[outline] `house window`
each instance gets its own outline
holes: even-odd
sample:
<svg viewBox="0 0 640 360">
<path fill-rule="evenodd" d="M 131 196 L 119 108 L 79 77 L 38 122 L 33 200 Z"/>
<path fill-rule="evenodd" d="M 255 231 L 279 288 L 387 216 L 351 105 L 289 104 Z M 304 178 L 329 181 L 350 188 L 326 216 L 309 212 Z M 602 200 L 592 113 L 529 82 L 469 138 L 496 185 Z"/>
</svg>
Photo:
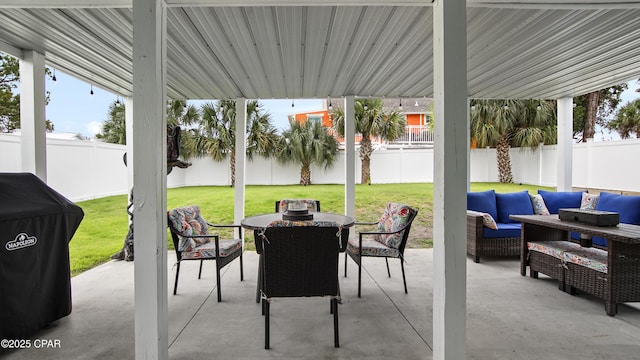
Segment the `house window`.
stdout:
<svg viewBox="0 0 640 360">
<path fill-rule="evenodd" d="M 322 125 L 323 114 L 308 114 L 307 116 L 307 120 L 310 122 L 316 123 L 316 122 L 321 125 Z"/>
</svg>

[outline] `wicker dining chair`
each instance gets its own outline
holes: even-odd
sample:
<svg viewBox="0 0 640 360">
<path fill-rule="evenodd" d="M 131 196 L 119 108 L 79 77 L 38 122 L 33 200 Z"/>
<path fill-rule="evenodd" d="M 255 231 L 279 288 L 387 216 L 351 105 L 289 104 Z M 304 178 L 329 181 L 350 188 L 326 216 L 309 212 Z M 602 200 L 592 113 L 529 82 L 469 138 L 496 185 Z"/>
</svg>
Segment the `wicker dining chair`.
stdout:
<svg viewBox="0 0 640 360">
<path fill-rule="evenodd" d="M 222 225 L 209 223 L 203 218 L 199 207 L 194 205 L 168 210 L 168 222 L 177 258 L 177 267 L 173 294 L 176 296 L 181 262 L 187 260 L 200 260 L 198 279 L 201 279 L 203 260 L 215 260 L 216 269 L 217 300 L 221 303 L 220 270 L 236 258 L 240 257 L 240 277 L 243 282 L 243 259 L 242 255 L 243 249 L 241 225 Z M 238 229 L 239 238 L 219 240 L 219 235 L 209 233 L 209 227 L 231 228 Z"/>
<path fill-rule="evenodd" d="M 259 234 L 259 239 L 257 243 L 263 256 L 262 267 L 262 300 L 265 319 L 265 349 L 270 349 L 270 304 L 273 298 L 284 297 L 330 296 L 330 311 L 333 315 L 334 321 L 334 346 L 339 348 L 338 307 L 339 290 L 338 275 L 338 257 L 341 247 L 341 240 L 348 238 L 348 229 L 341 229 L 336 223 L 325 223 L 310 221 L 276 221 Z"/>
<path fill-rule="evenodd" d="M 311 199 L 284 199 L 275 201 L 275 212 L 285 212 L 292 204 L 298 208 L 302 207 L 302 208 L 306 207 L 310 212 L 320 212 L 320 201 Z"/>
<path fill-rule="evenodd" d="M 358 238 L 350 239 L 347 245 L 345 259 L 345 271 L 344 276 L 347 277 L 347 258 L 350 257 L 358 264 L 358 297 L 361 297 L 362 257 L 384 257 L 385 259 L 388 276 L 391 277 L 389 267 L 388 258 L 396 258 L 400 259 L 405 293 L 408 293 L 404 268 L 404 251 L 412 223 L 416 216 L 418 211 L 407 205 L 396 203 L 388 203 L 385 208 L 384 212 L 378 222 L 369 223 L 357 222 L 354 225 L 377 225 L 377 231 L 369 232 L 359 232 Z"/>
</svg>

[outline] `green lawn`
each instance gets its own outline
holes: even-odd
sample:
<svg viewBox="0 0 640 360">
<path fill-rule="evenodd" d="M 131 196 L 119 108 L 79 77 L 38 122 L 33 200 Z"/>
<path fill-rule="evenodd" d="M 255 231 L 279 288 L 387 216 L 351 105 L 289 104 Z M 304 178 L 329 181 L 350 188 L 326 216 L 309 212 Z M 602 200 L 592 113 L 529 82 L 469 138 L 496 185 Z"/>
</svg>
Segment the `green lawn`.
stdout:
<svg viewBox="0 0 640 360">
<path fill-rule="evenodd" d="M 72 275 L 76 275 L 98 264 L 108 261 L 111 255 L 121 248 L 128 230 L 128 218 L 126 213 L 127 195 L 119 195 L 77 203 L 85 211 L 85 217 L 70 244 L 70 258 Z M 376 221 L 385 205 L 389 201 L 402 202 L 417 208 L 419 212 L 412 228 L 408 247 L 432 247 L 432 209 L 433 183 L 413 183 L 411 184 L 377 184 L 356 186 L 356 216 L 359 221 Z M 308 186 L 288 185 L 286 186 L 246 186 L 245 216 L 249 216 L 264 213 L 273 212 L 275 201 L 282 198 L 311 198 L 320 200 L 322 212 L 344 212 L 344 185 L 314 185 Z M 234 189 L 226 186 L 208 186 L 206 187 L 187 187 L 167 190 L 168 209 L 189 204 L 196 204 L 200 206 L 204 216 L 212 223 L 231 223 L 233 218 Z M 527 185 L 487 183 L 472 183 L 471 191 L 480 191 L 492 189 L 502 193 L 526 190 L 534 192 L 539 188 L 544 189 L 550 188 Z M 253 251 L 252 234 L 247 231 L 246 248 Z"/>
</svg>

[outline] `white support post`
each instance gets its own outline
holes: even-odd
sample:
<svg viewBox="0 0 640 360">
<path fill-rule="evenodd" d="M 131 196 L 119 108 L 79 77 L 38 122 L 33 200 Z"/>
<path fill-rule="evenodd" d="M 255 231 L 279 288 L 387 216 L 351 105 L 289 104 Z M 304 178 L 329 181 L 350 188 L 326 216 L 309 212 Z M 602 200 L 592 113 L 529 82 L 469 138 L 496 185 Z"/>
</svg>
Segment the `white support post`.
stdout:
<svg viewBox="0 0 640 360">
<path fill-rule="evenodd" d="M 236 116 L 235 131 L 236 135 L 235 140 L 235 172 L 234 217 L 234 223 L 239 225 L 244 216 L 245 191 L 246 173 L 246 139 L 247 113 L 247 102 L 245 98 L 238 98 L 236 101 Z"/>
<path fill-rule="evenodd" d="M 127 177 L 128 190 L 129 194 L 133 188 L 133 162 L 134 152 L 133 145 L 134 141 L 133 130 L 133 97 L 126 97 L 123 101 L 125 108 L 125 127 L 126 135 Z"/>
<path fill-rule="evenodd" d="M 558 142 L 557 146 L 558 150 L 557 155 L 557 191 L 572 191 L 572 171 L 573 127 L 573 99 L 569 97 L 557 99 L 558 117 L 557 115 L 558 123 L 557 130 Z"/>
<path fill-rule="evenodd" d="M 345 149 L 345 215 L 349 216 L 355 219 L 355 146 L 355 117 L 354 96 L 348 96 L 344 98 L 344 108 L 345 127 L 344 131 Z"/>
<path fill-rule="evenodd" d="M 433 274 L 434 278 L 433 307 L 433 360 L 453 359 L 466 359 L 466 231 L 464 227 L 466 208 L 467 150 L 469 128 L 468 124 L 467 75 L 466 0 L 435 0 L 433 23 L 435 145 L 434 154 L 434 197 L 433 201 L 434 247 Z"/>
<path fill-rule="evenodd" d="M 21 131 L 22 171 L 33 173 L 46 183 L 47 181 L 46 146 L 46 124 L 45 103 L 46 94 L 45 87 L 45 59 L 44 55 L 29 49 L 23 53 L 24 57 L 20 62 L 20 97 Z"/>
<path fill-rule="evenodd" d="M 135 360 L 150 359 L 164 360 L 168 359 L 168 307 L 167 274 L 167 220 L 166 205 L 167 143 L 165 99 L 166 91 L 166 9 L 163 0 L 136 0 L 133 4 L 133 105 L 133 135 L 136 139 L 133 143 L 134 199 L 134 244 L 135 264 L 134 269 L 135 289 Z"/>
</svg>

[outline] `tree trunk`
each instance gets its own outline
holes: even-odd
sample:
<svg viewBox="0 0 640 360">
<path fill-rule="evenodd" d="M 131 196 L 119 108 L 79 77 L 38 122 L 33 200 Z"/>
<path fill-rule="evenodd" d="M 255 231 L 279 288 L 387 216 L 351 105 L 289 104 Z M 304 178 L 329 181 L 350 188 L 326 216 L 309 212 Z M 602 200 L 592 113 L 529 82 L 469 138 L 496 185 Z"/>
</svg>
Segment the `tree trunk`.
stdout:
<svg viewBox="0 0 640 360">
<path fill-rule="evenodd" d="M 300 175 L 300 184 L 306 186 L 311 184 L 311 176 L 310 165 L 308 164 L 303 164 L 301 168 Z"/>
<path fill-rule="evenodd" d="M 370 158 L 373 151 L 370 136 L 367 134 L 363 134 L 362 139 L 360 143 L 360 149 L 359 151 L 362 164 L 361 169 L 361 184 L 369 184 L 371 180 L 370 177 Z"/>
<path fill-rule="evenodd" d="M 587 107 L 585 117 L 584 127 L 583 132 L 583 142 L 587 142 L 589 139 L 594 139 L 595 130 L 595 126 L 597 115 L 599 99 L 599 93 L 600 92 L 597 91 L 587 94 Z"/>
<path fill-rule="evenodd" d="M 510 161 L 509 149 L 510 147 L 508 141 L 506 137 L 502 137 L 499 142 L 496 148 L 496 152 L 498 165 L 499 177 L 499 183 L 512 183 L 513 181 L 512 171 Z"/>
<path fill-rule="evenodd" d="M 235 151 L 231 151 L 230 158 L 230 162 L 231 180 L 231 186 L 234 187 L 235 185 Z"/>
</svg>

